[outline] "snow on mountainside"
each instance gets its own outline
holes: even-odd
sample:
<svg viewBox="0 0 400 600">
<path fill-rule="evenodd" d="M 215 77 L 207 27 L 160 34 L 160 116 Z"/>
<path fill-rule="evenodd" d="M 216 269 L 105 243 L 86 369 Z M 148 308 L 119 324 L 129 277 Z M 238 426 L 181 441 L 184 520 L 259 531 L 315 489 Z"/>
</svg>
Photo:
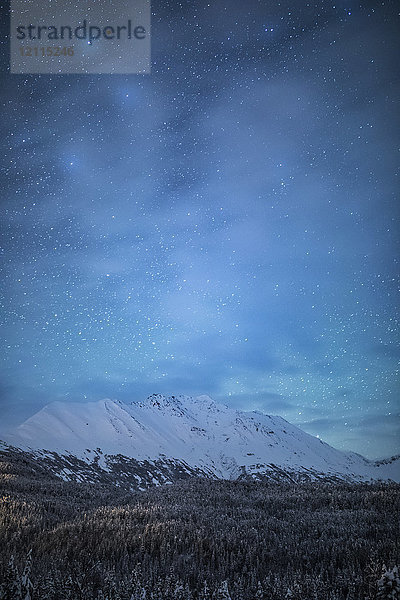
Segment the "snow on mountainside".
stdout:
<svg viewBox="0 0 400 600">
<path fill-rule="evenodd" d="M 392 479 L 400 482 L 399 460 L 379 464 L 371 462 L 356 454 L 342 452 L 297 428 L 278 416 L 270 416 L 257 412 L 241 412 L 216 403 L 209 397 L 165 396 L 154 394 L 144 401 L 125 404 L 118 401 L 106 400 L 84 404 L 55 402 L 47 406 L 18 427 L 15 433 L 6 437 L 6 442 L 25 449 L 41 449 L 62 455 L 71 455 L 89 463 L 95 460 L 98 468 L 110 469 L 110 455 L 115 468 L 116 455 L 122 455 L 121 460 L 133 459 L 136 464 L 157 464 L 157 469 L 175 464 L 188 473 L 230 479 L 246 476 L 258 477 L 272 475 L 289 477 L 296 475 L 313 478 L 323 476 L 353 480 Z"/>
</svg>

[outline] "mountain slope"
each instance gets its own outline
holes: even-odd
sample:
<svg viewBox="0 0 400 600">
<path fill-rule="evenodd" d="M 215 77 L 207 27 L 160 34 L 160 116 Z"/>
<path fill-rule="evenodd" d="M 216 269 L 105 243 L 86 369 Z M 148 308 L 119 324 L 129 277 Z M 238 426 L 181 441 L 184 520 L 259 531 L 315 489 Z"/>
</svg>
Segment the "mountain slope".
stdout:
<svg viewBox="0 0 400 600">
<path fill-rule="evenodd" d="M 257 412 L 241 412 L 216 403 L 207 396 L 196 397 L 176 396 L 167 397 L 156 394 L 144 401 L 129 404 L 108 400 L 85 404 L 56 402 L 47 406 L 22 424 L 13 435 L 7 436 L 6 441 L 18 447 L 50 451 L 59 455 L 72 455 L 86 464 L 95 463 L 97 468 L 111 472 L 124 456 L 124 468 L 127 468 L 127 459 L 134 461 L 137 469 L 139 464 L 175 465 L 183 473 L 230 479 L 246 476 L 259 477 L 311 478 L 326 477 L 353 480 L 388 479 L 400 480 L 398 460 L 377 465 L 356 454 L 342 452 L 297 428 L 278 416 L 270 416 Z M 153 478 L 155 484 L 170 480 L 164 472 L 161 478 L 156 473 Z"/>
</svg>

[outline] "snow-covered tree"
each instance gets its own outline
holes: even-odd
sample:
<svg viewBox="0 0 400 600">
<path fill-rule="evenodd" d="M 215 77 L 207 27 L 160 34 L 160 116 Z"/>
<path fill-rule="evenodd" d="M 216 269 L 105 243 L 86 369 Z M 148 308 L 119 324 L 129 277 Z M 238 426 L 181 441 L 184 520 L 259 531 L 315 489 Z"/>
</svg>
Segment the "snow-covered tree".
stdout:
<svg viewBox="0 0 400 600">
<path fill-rule="evenodd" d="M 73 600 L 75 595 L 75 586 L 72 578 L 70 574 L 64 584 L 64 595 L 66 599 L 67 600 Z"/>
<path fill-rule="evenodd" d="M 135 567 L 132 573 L 132 592 L 130 600 L 146 600 L 147 596 L 146 590 L 142 582 L 142 570 L 139 562 Z"/>
<path fill-rule="evenodd" d="M 384 564 L 383 569 L 382 577 L 378 580 L 377 585 L 378 590 L 377 593 L 377 600 L 400 600 L 400 580 L 397 566 L 394 566 L 393 569 L 387 569 Z"/>
<path fill-rule="evenodd" d="M 173 596 L 174 600 L 184 600 L 185 596 L 185 591 L 184 587 L 181 582 L 177 582 L 176 586 L 175 587 Z"/>
<path fill-rule="evenodd" d="M 41 596 L 41 600 L 52 600 L 57 594 L 56 589 L 56 585 L 53 574 L 50 571 L 45 577 L 42 586 Z"/>
<path fill-rule="evenodd" d="M 33 585 L 30 578 L 31 574 L 32 564 L 32 548 L 28 553 L 26 560 L 25 566 L 21 578 L 21 596 L 22 600 L 32 600 Z"/>
<path fill-rule="evenodd" d="M 209 600 L 209 599 L 211 595 L 210 590 L 208 586 L 207 581 L 204 581 L 203 585 L 198 597 L 199 597 L 199 600 Z"/>
<path fill-rule="evenodd" d="M 14 556 L 12 555 L 9 561 L 5 575 L 3 584 L 0 587 L 0 596 L 1 600 L 21 600 L 21 583 L 19 573 L 14 561 Z"/>
<path fill-rule="evenodd" d="M 301 591 L 301 589 L 298 583 L 296 582 L 295 582 L 289 586 L 287 590 L 285 596 L 285 600 L 301 600 L 301 599 L 303 595 Z"/>
<path fill-rule="evenodd" d="M 215 595 L 215 600 L 231 600 L 231 597 L 229 593 L 227 581 L 223 581 L 217 591 Z"/>
<path fill-rule="evenodd" d="M 256 600 L 264 600 L 265 597 L 263 589 L 260 581 L 258 581 L 256 594 L 255 597 Z"/>
</svg>

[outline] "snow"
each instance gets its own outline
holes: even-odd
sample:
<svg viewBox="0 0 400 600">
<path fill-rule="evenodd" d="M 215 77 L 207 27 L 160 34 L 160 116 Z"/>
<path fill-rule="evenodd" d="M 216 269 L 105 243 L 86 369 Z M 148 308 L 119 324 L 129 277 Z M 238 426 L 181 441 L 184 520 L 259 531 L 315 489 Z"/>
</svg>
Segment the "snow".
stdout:
<svg viewBox="0 0 400 600">
<path fill-rule="evenodd" d="M 191 468 L 199 467 L 215 476 L 229 479 L 237 477 L 244 467 L 249 474 L 268 472 L 272 465 L 293 472 L 309 471 L 360 480 L 385 479 L 400 481 L 399 461 L 377 465 L 354 453 L 341 452 L 289 423 L 281 417 L 265 415 L 259 412 L 243 412 L 218 404 L 207 396 L 192 397 L 186 396 L 163 396 L 158 394 L 151 396 L 143 402 L 123 403 L 107 399 L 96 402 L 80 403 L 55 402 L 47 406 L 19 426 L 14 433 L 6 437 L 5 441 L 19 447 L 52 451 L 64 454 L 68 453 L 91 462 L 95 456 L 100 466 L 106 468 L 105 455 L 121 454 L 139 460 L 176 459 L 184 462 Z"/>
</svg>

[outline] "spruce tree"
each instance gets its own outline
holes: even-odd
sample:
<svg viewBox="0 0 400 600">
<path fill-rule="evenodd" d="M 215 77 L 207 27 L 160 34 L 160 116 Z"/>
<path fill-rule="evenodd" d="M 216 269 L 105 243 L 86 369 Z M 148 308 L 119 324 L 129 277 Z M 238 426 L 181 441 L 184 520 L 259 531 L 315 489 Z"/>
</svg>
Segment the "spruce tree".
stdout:
<svg viewBox="0 0 400 600">
<path fill-rule="evenodd" d="M 132 573 L 132 592 L 130 600 L 145 600 L 147 596 L 146 590 L 142 582 L 142 572 L 141 565 L 139 562 L 134 569 Z"/>
<path fill-rule="evenodd" d="M 5 575 L 4 581 L 0 588 L 1 592 L 0 594 L 1 600 L 21 600 L 21 582 L 17 567 L 16 567 L 13 554 L 10 558 Z"/>
<path fill-rule="evenodd" d="M 208 586 L 207 581 L 204 581 L 204 583 L 198 597 L 199 599 L 200 600 L 209 600 L 211 596 L 210 590 Z"/>
<path fill-rule="evenodd" d="M 21 596 L 22 600 L 32 600 L 33 585 L 30 578 L 31 574 L 32 564 L 32 548 L 28 553 L 23 573 L 21 579 Z"/>
<path fill-rule="evenodd" d="M 264 600 L 265 596 L 264 595 L 263 589 L 260 581 L 258 581 L 256 594 L 255 597 L 256 600 Z"/>
<path fill-rule="evenodd" d="M 70 574 L 64 584 L 64 594 L 65 600 L 74 600 L 75 596 L 75 587 L 74 582 L 71 575 Z"/>
<path fill-rule="evenodd" d="M 231 600 L 230 594 L 229 593 L 227 581 L 223 581 L 217 591 L 215 595 L 215 600 Z"/>
<path fill-rule="evenodd" d="M 57 595 L 56 590 L 56 586 L 53 574 L 49 572 L 46 576 L 42 585 L 41 598 L 41 600 L 53 600 Z"/>
<path fill-rule="evenodd" d="M 378 580 L 377 585 L 378 590 L 377 593 L 377 600 L 400 600 L 400 580 L 397 566 L 393 567 L 393 569 L 387 569 L 384 564 L 383 569 L 382 577 Z"/>
</svg>

